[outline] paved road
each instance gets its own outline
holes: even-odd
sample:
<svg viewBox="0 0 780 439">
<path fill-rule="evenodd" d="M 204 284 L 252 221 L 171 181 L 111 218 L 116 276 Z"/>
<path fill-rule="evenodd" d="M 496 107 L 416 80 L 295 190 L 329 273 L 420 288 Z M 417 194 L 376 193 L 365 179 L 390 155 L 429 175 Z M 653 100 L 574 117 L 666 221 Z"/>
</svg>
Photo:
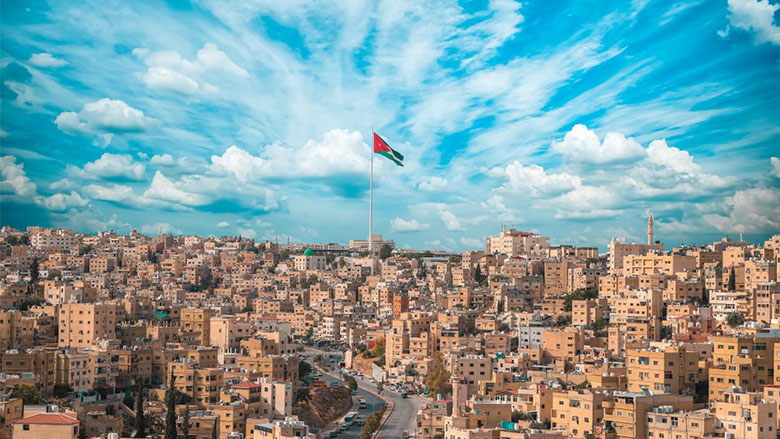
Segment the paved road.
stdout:
<svg viewBox="0 0 780 439">
<path fill-rule="evenodd" d="M 405 431 L 414 437 L 416 428 L 416 416 L 418 409 L 427 401 L 423 398 L 416 395 L 409 395 L 408 398 L 402 398 L 400 394 L 386 389 L 383 394 L 394 402 L 394 408 L 387 421 L 379 432 L 378 439 L 400 439 Z M 372 394 L 377 392 L 376 385 L 370 383 L 368 379 L 358 379 L 359 392 L 363 392 L 367 391 Z M 312 357 L 316 353 L 326 355 L 333 352 L 326 352 L 306 347 L 306 353 Z M 327 361 L 323 364 L 328 367 Z M 307 361 L 312 361 L 311 358 Z"/>
</svg>

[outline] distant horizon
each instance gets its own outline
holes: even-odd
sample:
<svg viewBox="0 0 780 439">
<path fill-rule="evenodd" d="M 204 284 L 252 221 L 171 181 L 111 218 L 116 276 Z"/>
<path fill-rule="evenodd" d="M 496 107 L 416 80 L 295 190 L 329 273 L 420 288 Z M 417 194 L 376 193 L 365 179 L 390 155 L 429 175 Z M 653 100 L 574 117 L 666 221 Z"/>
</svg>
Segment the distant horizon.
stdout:
<svg viewBox="0 0 780 439">
<path fill-rule="evenodd" d="M 780 31 L 777 2 L 746 0 L 710 2 L 558 2 L 553 8 L 544 2 L 482 1 L 250 2 L 239 7 L 223 0 L 172 0 L 164 3 L 124 2 L 121 8 L 91 0 L 76 2 L 39 1 L 2 4 L 0 47 L 0 225 L 38 224 L 87 232 L 106 230 L 241 235 L 263 240 L 289 235 L 295 242 L 344 241 L 368 234 L 369 165 L 374 131 L 403 159 L 403 168 L 378 155 L 374 161 L 374 232 L 395 238 L 398 246 L 458 251 L 476 247 L 503 223 L 547 234 L 554 242 L 604 247 L 614 235 L 642 242 L 647 213 L 656 214 L 656 234 L 668 243 L 707 243 L 725 235 L 759 242 L 780 231 Z"/>
<path fill-rule="evenodd" d="M 499 235 L 500 226 L 496 233 L 483 236 L 481 247 L 479 246 L 459 251 L 448 250 L 441 248 L 431 248 L 399 247 L 393 236 L 381 234 L 382 238 L 395 241 L 397 249 L 405 251 L 438 251 L 448 253 L 456 253 L 485 250 L 485 238 Z M 163 231 L 162 234 L 177 237 L 195 236 L 201 238 L 238 238 L 254 240 L 255 243 L 271 242 L 276 243 L 275 239 L 259 239 L 233 234 L 224 234 L 220 235 L 212 234 L 178 233 Z M 123 232 L 111 229 L 89 232 L 82 232 L 67 228 L 47 227 L 36 225 L 27 225 L 20 228 L 4 224 L 0 227 L 10 227 L 15 230 L 26 233 L 27 227 L 40 227 L 51 230 L 72 230 L 74 234 L 91 235 L 114 232 L 118 235 L 129 235 L 133 229 Z M 681 246 L 702 247 L 728 238 L 739 243 L 739 236 L 724 235 L 719 238 L 700 243 L 684 243 L 674 244 L 665 242 L 661 239 L 655 240 L 664 244 L 666 252 Z M 609 242 L 604 245 L 589 245 L 585 244 L 577 245 L 564 242 L 559 242 L 544 233 L 532 232 L 537 233 L 541 236 L 550 238 L 550 245 L 554 247 L 559 246 L 594 247 L 598 248 L 599 254 L 605 254 L 608 250 Z M 289 242 L 290 246 L 336 244 L 348 247 L 350 239 L 343 241 L 334 241 L 330 240 L 301 242 Z M 778 232 L 756 240 L 752 240 L 743 235 L 742 242 L 763 246 L 764 242 L 776 235 L 780 234 L 779 230 Z M 641 240 L 632 240 L 627 237 L 614 236 L 615 240 L 625 238 L 627 243 L 646 243 Z M 158 236 L 160 232 L 154 233 L 144 233 L 139 230 L 135 229 L 138 234 L 151 238 Z M 287 245 L 286 236 L 280 234 L 278 245 Z M 367 236 L 350 238 L 354 240 L 367 240 Z M 526 231 L 519 228 L 513 225 L 514 229 L 518 231 Z"/>
</svg>

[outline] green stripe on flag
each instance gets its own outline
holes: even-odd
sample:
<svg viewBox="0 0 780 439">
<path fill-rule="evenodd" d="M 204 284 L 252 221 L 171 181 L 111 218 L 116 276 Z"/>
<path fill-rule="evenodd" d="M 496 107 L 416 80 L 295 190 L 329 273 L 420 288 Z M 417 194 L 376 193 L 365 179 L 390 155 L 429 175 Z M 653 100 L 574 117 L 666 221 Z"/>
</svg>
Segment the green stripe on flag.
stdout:
<svg viewBox="0 0 780 439">
<path fill-rule="evenodd" d="M 382 155 L 391 160 L 397 165 L 403 167 L 402 161 L 395 157 L 391 152 L 387 151 L 379 151 L 376 153 Z"/>
</svg>

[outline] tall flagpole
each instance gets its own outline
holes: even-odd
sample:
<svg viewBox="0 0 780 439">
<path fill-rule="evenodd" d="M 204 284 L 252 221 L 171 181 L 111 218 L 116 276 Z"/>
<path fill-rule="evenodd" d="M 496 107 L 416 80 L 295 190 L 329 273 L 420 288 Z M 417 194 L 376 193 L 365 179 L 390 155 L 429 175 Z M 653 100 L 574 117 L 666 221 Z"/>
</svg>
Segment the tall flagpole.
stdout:
<svg viewBox="0 0 780 439">
<path fill-rule="evenodd" d="M 370 147 L 370 179 L 369 202 L 369 233 L 368 240 L 369 256 L 373 256 L 373 238 L 372 240 L 373 232 L 372 226 L 373 224 L 373 164 L 374 148 L 373 144 L 374 138 L 374 133 L 372 128 L 371 142 Z"/>
</svg>

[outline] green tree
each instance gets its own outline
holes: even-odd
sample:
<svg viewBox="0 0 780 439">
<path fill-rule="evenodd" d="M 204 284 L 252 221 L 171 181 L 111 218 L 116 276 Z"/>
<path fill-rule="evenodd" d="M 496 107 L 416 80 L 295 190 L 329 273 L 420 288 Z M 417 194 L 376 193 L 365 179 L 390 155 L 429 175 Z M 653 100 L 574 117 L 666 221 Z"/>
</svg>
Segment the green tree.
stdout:
<svg viewBox="0 0 780 439">
<path fill-rule="evenodd" d="M 301 360 L 299 363 L 299 374 L 300 378 L 304 378 L 308 376 L 312 373 L 313 368 L 312 367 L 308 362 Z"/>
<path fill-rule="evenodd" d="M 420 259 L 418 259 L 419 265 L 418 271 L 417 274 L 417 278 L 420 280 L 424 280 L 426 277 L 426 267 L 424 262 Z"/>
<path fill-rule="evenodd" d="M 171 374 L 165 396 L 165 401 L 167 413 L 166 412 L 165 439 L 177 439 L 177 431 L 176 424 L 177 416 L 176 412 L 177 396 L 177 391 L 175 388 L 175 375 Z"/>
<path fill-rule="evenodd" d="M 64 398 L 70 394 L 73 390 L 69 384 L 65 383 L 58 383 L 54 385 L 53 392 L 54 398 Z"/>
<path fill-rule="evenodd" d="M 381 357 L 385 352 L 385 342 L 384 338 L 381 337 L 376 340 L 375 345 L 371 350 L 370 352 L 371 352 L 372 357 Z"/>
<path fill-rule="evenodd" d="M 182 431 L 182 435 L 184 439 L 189 439 L 190 435 L 189 436 L 190 424 L 190 414 L 188 409 L 186 409 L 182 419 L 182 423 L 181 427 Z"/>
<path fill-rule="evenodd" d="M 357 390 L 358 386 L 358 384 L 355 378 L 351 376 L 346 376 L 345 381 L 350 390 L 353 391 Z"/>
<path fill-rule="evenodd" d="M 388 245 L 387 244 L 383 244 L 380 248 L 379 253 L 379 258 L 383 260 L 384 260 L 391 256 L 392 252 L 392 248 Z"/>
<path fill-rule="evenodd" d="M 310 401 L 310 393 L 308 388 L 300 388 L 296 390 L 295 399 L 298 404 L 303 403 Z"/>
<path fill-rule="evenodd" d="M 744 316 L 739 312 L 733 312 L 727 315 L 726 322 L 730 327 L 735 328 L 742 325 L 745 321 Z"/>
<path fill-rule="evenodd" d="M 482 272 L 480 264 L 477 264 L 475 271 L 475 281 L 480 285 L 482 285 L 486 284 L 487 278 Z"/>
<path fill-rule="evenodd" d="M 146 437 L 146 423 L 144 411 L 144 388 L 142 384 L 139 384 L 138 388 L 138 392 L 136 398 L 135 410 L 136 414 L 135 421 L 136 437 Z"/>
<path fill-rule="evenodd" d="M 384 386 L 382 382 L 378 382 L 376 385 L 378 395 L 379 394 L 381 394 L 383 392 L 384 388 Z"/>
<path fill-rule="evenodd" d="M 564 295 L 564 311 L 572 311 L 572 301 L 577 300 L 594 299 L 598 297 L 598 293 L 597 289 L 590 287 L 586 288 L 581 288 L 576 290 L 570 294 Z"/>
<path fill-rule="evenodd" d="M 728 286 L 728 290 L 734 292 L 732 291 L 736 291 L 736 278 L 735 269 L 733 265 L 732 266 L 730 272 Z"/>
<path fill-rule="evenodd" d="M 34 286 L 36 286 L 39 279 L 40 272 L 39 274 L 40 264 L 38 257 L 34 257 L 31 263 L 30 272 L 31 279 L 30 284 Z"/>
<path fill-rule="evenodd" d="M 23 400 L 24 405 L 41 405 L 46 403 L 46 400 L 42 397 L 40 393 L 35 387 L 31 385 L 22 384 L 14 385 L 11 395 L 12 398 L 19 398 Z"/>
<path fill-rule="evenodd" d="M 581 390 L 586 389 L 591 387 L 591 385 L 588 380 L 586 380 L 574 386 L 574 389 L 579 390 Z"/>
<path fill-rule="evenodd" d="M 450 394 L 451 390 L 450 378 L 451 376 L 444 364 L 444 359 L 441 352 L 434 353 L 431 369 L 428 375 L 426 384 L 430 392 L 433 397 L 438 394 L 445 396 Z"/>
</svg>

